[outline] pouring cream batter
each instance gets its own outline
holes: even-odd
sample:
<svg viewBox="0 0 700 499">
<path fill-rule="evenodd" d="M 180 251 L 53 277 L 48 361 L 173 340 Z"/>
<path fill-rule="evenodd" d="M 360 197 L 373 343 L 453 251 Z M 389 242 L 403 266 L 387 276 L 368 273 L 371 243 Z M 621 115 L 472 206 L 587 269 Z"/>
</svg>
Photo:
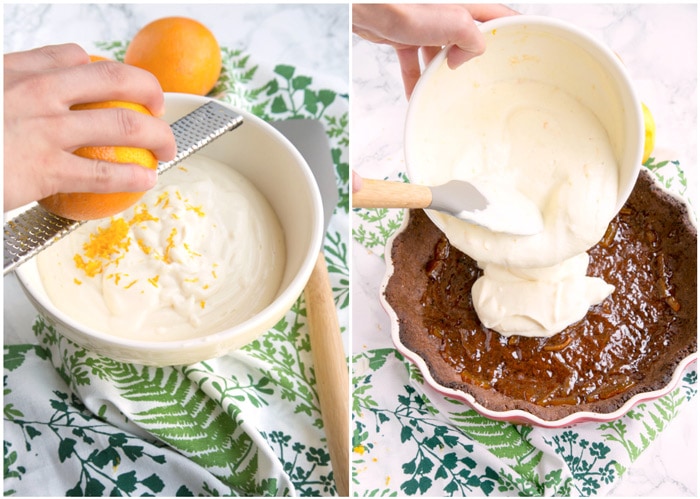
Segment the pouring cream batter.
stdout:
<svg viewBox="0 0 700 499">
<path fill-rule="evenodd" d="M 284 237 L 276 216 L 267 201 L 252 184 L 230 167 L 204 156 L 195 155 L 161 177 L 158 186 L 147 193 L 138 204 L 112 219 L 85 223 L 72 233 L 37 256 L 38 269 L 47 294 L 57 307 L 80 323 L 106 333 L 145 341 L 174 340 L 201 336 L 242 322 L 269 304 L 278 290 L 284 268 L 285 254 Z"/>
<path fill-rule="evenodd" d="M 473 87 L 456 102 L 440 110 L 441 127 L 428 128 L 410 145 L 412 182 L 436 185 L 453 178 L 503 184 L 516 189 L 536 203 L 543 215 L 544 231 L 534 236 L 517 236 L 493 232 L 437 212 L 431 212 L 430 216 L 444 232 L 453 245 L 476 260 L 485 273 L 472 288 L 472 299 L 482 324 L 506 335 L 551 336 L 584 317 L 589 307 L 603 301 L 614 289 L 599 278 L 586 277 L 588 258 L 586 251 L 602 238 L 609 222 L 615 216 L 618 187 L 617 163 L 605 129 L 589 109 L 559 87 L 524 79 L 513 79 Z M 433 99 L 424 94 L 418 112 L 437 112 L 426 108 Z"/>
</svg>

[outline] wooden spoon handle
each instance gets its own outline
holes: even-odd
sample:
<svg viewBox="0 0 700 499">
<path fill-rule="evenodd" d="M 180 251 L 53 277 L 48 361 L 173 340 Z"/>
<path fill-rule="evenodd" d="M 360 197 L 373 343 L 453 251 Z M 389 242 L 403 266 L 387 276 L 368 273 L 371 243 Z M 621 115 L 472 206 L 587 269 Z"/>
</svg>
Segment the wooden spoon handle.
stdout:
<svg viewBox="0 0 700 499">
<path fill-rule="evenodd" d="M 349 497 L 349 462 L 350 452 L 349 427 L 350 423 L 349 408 L 349 380 L 348 367 L 339 326 L 337 314 L 324 254 L 320 252 L 309 280 L 304 290 L 311 347 L 316 380 L 316 387 L 338 495 L 342 497 Z"/>
<path fill-rule="evenodd" d="M 432 203 L 432 194 L 429 188 L 424 186 L 401 182 L 369 179 L 362 179 L 362 186 L 360 190 L 352 193 L 352 205 L 356 208 L 426 208 Z"/>
</svg>

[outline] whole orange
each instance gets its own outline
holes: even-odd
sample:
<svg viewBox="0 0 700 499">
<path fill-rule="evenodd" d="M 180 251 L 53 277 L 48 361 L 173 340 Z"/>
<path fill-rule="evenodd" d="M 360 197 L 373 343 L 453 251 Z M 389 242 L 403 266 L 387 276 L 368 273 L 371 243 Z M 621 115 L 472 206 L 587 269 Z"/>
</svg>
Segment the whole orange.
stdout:
<svg viewBox="0 0 700 499">
<path fill-rule="evenodd" d="M 73 192 L 75 193 L 58 193 L 38 201 L 43 208 L 52 213 L 73 220 L 90 220 L 108 217 L 118 213 L 128 208 L 134 204 L 143 196 L 144 192 L 92 193 Z M 84 158 L 98 159 L 113 163 L 132 163 L 156 170 L 158 164 L 157 158 L 151 151 L 141 148 L 121 146 L 91 146 L 78 149 L 73 153 Z M 143 106 L 138 104 L 120 101 L 108 101 L 96 103 L 80 104 L 72 106 L 72 110 L 98 109 L 119 107 L 133 110 L 145 114 L 152 114 Z"/>
<path fill-rule="evenodd" d="M 184 17 L 166 17 L 151 22 L 138 31 L 128 46 L 124 58 L 125 63 L 142 68 L 152 73 L 158 80 L 164 92 L 177 92 L 206 95 L 212 90 L 219 78 L 222 64 L 219 44 L 210 30 L 196 20 Z"/>
</svg>

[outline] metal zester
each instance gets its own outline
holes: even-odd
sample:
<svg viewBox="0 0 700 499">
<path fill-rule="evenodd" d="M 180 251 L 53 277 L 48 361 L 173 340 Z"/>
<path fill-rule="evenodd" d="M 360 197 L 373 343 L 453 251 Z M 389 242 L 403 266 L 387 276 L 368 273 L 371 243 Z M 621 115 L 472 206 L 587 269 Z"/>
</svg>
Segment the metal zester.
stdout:
<svg viewBox="0 0 700 499">
<path fill-rule="evenodd" d="M 74 230 L 85 222 L 71 220 L 51 214 L 38 205 L 36 205 L 4 223 L 4 275 L 9 272 L 58 240 Z M 211 100 L 170 125 L 177 143 L 177 154 L 173 160 L 159 163 L 157 173 L 161 174 L 222 135 L 240 126 L 244 120 L 241 115 Z"/>
</svg>

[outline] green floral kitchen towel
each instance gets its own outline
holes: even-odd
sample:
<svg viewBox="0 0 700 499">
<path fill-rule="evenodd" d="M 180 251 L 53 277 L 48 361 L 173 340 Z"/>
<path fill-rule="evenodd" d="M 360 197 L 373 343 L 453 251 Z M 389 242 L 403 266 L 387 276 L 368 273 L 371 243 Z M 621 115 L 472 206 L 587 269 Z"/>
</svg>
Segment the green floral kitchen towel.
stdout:
<svg viewBox="0 0 700 499">
<path fill-rule="evenodd" d="M 374 347 L 353 355 L 352 423 L 352 483 L 357 496 L 423 495 L 432 497 L 445 496 L 580 496 L 605 495 L 625 471 L 662 432 L 688 401 L 697 394 L 697 368 L 695 363 L 686 369 L 678 386 L 664 398 L 639 405 L 617 421 L 606 423 L 585 423 L 562 429 L 544 429 L 489 420 L 462 403 L 443 396 L 425 383 L 418 368 L 395 350 L 387 331 L 386 348 Z M 405 211 L 380 209 L 369 210 L 355 209 L 352 238 L 378 258 L 383 258 L 386 241 L 402 224 Z M 671 191 L 684 195 L 688 185 L 679 161 L 650 158 L 644 165 Z M 387 174 L 389 180 L 407 180 L 402 171 Z M 356 327 L 355 338 L 358 342 L 360 334 Z"/>
<path fill-rule="evenodd" d="M 552 430 L 489 420 L 461 403 L 439 395 L 424 384 L 419 371 L 393 348 L 368 351 L 353 357 L 353 436 L 352 477 L 354 490 L 359 496 L 423 495 L 432 497 L 445 496 L 584 496 L 604 494 L 679 412 L 683 406 L 697 391 L 697 373 L 695 367 L 686 371 L 679 386 L 666 397 L 638 406 L 621 419 L 610 423 L 585 423 L 568 428 Z"/>
<path fill-rule="evenodd" d="M 304 300 L 302 296 L 279 323 L 253 343 L 224 357 L 186 366 L 156 368 L 118 362 L 93 354 L 63 338 L 39 316 L 34 326 L 36 345 L 4 345 L 4 495 L 37 496 L 116 495 L 208 496 L 213 495 L 274 496 L 284 495 L 321 496 L 337 495 L 315 387 L 316 383 L 309 343 Z M 267 120 L 313 118 L 323 122 L 330 142 L 340 198 L 323 244 L 343 336 L 347 336 L 349 299 L 348 242 L 348 110 L 347 89 L 317 88 L 313 77 L 298 73 L 294 65 L 281 64 L 271 68 L 256 67 L 250 54 L 222 47 L 223 73 L 212 95 Z M 120 41 L 101 44 L 115 59 L 122 60 L 126 44 Z"/>
</svg>

